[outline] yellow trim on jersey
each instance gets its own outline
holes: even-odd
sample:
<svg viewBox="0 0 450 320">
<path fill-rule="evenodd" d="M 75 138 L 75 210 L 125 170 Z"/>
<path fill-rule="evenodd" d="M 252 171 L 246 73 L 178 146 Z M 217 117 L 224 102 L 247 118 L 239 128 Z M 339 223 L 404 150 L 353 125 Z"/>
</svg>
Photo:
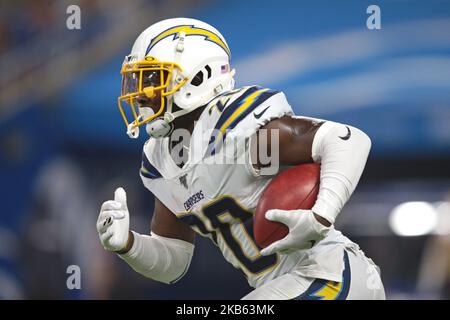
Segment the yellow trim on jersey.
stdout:
<svg viewBox="0 0 450 320">
<path fill-rule="evenodd" d="M 182 217 L 193 214 L 193 212 L 189 211 L 187 212 L 183 212 L 174 214 L 178 217 Z"/>
<path fill-rule="evenodd" d="M 253 104 L 256 99 L 264 92 L 270 90 L 268 89 L 261 89 L 256 91 L 244 99 L 242 104 L 227 120 L 221 127 L 219 130 L 222 135 L 226 132 L 226 130 L 231 123 L 242 113 L 249 107 Z"/>
<path fill-rule="evenodd" d="M 335 300 L 338 296 L 340 293 L 342 289 L 342 282 L 338 282 L 328 281 L 326 285 L 322 288 L 313 294 L 311 295 L 317 297 L 322 299 L 320 300 Z"/>
</svg>

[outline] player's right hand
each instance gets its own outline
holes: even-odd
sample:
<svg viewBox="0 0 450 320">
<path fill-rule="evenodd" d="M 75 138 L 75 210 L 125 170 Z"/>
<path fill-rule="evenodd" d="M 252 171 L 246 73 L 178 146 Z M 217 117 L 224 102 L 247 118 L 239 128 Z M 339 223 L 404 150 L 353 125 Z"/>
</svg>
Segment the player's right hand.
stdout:
<svg viewBox="0 0 450 320">
<path fill-rule="evenodd" d="M 115 252 L 123 250 L 127 244 L 129 233 L 129 212 L 127 207 L 125 190 L 121 187 L 120 187 L 115 190 L 114 196 L 114 200 L 110 200 L 106 201 L 102 204 L 99 216 L 97 222 L 97 229 L 102 246 L 107 250 Z"/>
</svg>

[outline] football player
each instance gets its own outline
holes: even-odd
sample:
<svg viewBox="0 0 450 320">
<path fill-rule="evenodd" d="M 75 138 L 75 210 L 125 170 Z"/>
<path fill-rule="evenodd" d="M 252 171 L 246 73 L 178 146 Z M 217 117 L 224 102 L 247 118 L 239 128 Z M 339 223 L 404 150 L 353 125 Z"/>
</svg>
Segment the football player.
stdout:
<svg viewBox="0 0 450 320">
<path fill-rule="evenodd" d="M 336 217 L 353 192 L 364 169 L 371 143 L 367 135 L 353 126 L 311 118 L 295 116 L 283 93 L 258 86 L 234 88 L 234 70 L 230 68 L 230 50 L 223 36 L 209 24 L 193 19 L 178 18 L 161 21 L 151 26 L 139 35 L 122 66 L 122 92 L 118 102 L 130 137 L 136 138 L 143 126 L 150 137 L 144 145 L 140 173 L 144 185 L 155 197 L 155 207 L 149 236 L 129 230 L 129 213 L 124 188 L 117 188 L 113 199 L 103 203 L 97 223 L 100 240 L 105 249 L 117 254 L 136 271 L 149 278 L 166 283 L 174 283 L 187 273 L 194 250 L 195 233 L 208 238 L 219 248 L 227 261 L 243 272 L 253 290 L 243 299 L 384 299 L 385 295 L 378 268 L 357 246 L 333 227 Z M 290 166 L 314 161 L 321 164 L 320 189 L 316 203 L 311 210 L 268 210 L 266 219 L 283 223 L 290 229 L 287 236 L 263 249 L 256 244 L 253 235 L 253 214 L 261 193 L 274 176 L 264 171 L 269 166 L 254 149 L 266 147 L 269 151 L 275 145 L 280 166 Z M 180 130 L 189 133 L 189 138 L 181 139 Z"/>
</svg>

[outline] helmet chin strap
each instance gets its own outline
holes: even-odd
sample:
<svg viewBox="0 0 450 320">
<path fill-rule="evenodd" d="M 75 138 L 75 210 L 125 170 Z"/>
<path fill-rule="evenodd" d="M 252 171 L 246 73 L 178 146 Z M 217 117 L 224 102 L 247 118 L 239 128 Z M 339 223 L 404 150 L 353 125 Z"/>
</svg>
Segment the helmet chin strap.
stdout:
<svg viewBox="0 0 450 320">
<path fill-rule="evenodd" d="M 132 128 L 132 127 L 134 123 L 130 123 L 127 128 L 127 134 L 129 137 L 133 139 L 137 139 L 139 136 L 139 127 Z"/>
<path fill-rule="evenodd" d="M 156 138 L 160 138 L 167 137 L 173 130 L 173 124 L 171 123 L 166 122 L 165 120 L 161 118 L 157 118 L 147 124 L 146 125 L 146 131 L 149 136 Z"/>
<path fill-rule="evenodd" d="M 134 127 L 136 120 L 128 124 L 127 128 L 127 132 L 126 132 L 129 137 L 133 139 L 137 139 L 139 136 L 139 127 Z M 139 121 L 142 117 L 142 115 L 139 115 L 138 119 Z"/>
</svg>

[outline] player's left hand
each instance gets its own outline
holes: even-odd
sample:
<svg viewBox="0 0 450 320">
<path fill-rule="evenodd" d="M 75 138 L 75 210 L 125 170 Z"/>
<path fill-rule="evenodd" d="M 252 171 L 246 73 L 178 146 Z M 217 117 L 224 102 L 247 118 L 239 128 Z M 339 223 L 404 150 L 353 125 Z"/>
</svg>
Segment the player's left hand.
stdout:
<svg viewBox="0 0 450 320">
<path fill-rule="evenodd" d="M 283 210 L 273 209 L 266 212 L 265 217 L 269 220 L 279 222 L 285 224 L 289 229 L 288 235 L 282 239 L 273 243 L 261 251 L 261 255 L 269 255 L 278 252 L 286 254 L 296 250 L 309 249 L 316 243 L 326 237 L 327 234 L 330 228 L 327 227 L 317 220 L 314 214 L 311 210 Z"/>
<path fill-rule="evenodd" d="M 125 190 L 121 187 L 116 189 L 114 196 L 114 200 L 110 200 L 103 202 L 97 222 L 97 229 L 101 243 L 105 250 L 115 252 L 119 252 L 126 247 L 129 236 L 129 212 L 127 206 L 127 199 Z"/>
</svg>

